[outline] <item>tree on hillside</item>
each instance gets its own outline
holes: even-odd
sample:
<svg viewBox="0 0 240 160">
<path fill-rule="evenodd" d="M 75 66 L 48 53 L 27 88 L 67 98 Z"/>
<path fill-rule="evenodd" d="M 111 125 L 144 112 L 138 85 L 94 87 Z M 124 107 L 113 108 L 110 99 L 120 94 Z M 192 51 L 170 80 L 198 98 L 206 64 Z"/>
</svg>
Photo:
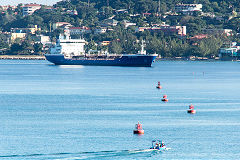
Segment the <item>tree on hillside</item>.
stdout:
<svg viewBox="0 0 240 160">
<path fill-rule="evenodd" d="M 95 40 L 91 40 L 87 45 L 85 49 L 86 53 L 90 50 L 96 50 L 97 48 L 97 46 L 95 42 L 93 41 Z"/>
<path fill-rule="evenodd" d="M 13 43 L 10 48 L 10 49 L 9 53 L 12 54 L 16 54 L 22 51 L 23 51 L 22 45 L 21 45 L 17 43 Z"/>
<path fill-rule="evenodd" d="M 0 34 L 0 49 L 6 48 L 10 47 L 9 46 L 7 42 L 8 40 L 7 36 L 3 35 L 5 34 Z"/>
<path fill-rule="evenodd" d="M 114 41 L 110 44 L 109 49 L 110 53 L 117 54 L 121 54 L 123 50 L 123 47 L 122 49 L 121 45 L 118 41 Z"/>
<path fill-rule="evenodd" d="M 232 29 L 239 33 L 240 33 L 240 17 L 237 17 L 232 19 L 227 23 L 229 24 L 225 24 L 225 27 L 229 27 L 227 28 Z"/>
<path fill-rule="evenodd" d="M 40 53 L 42 52 L 43 44 L 41 43 L 36 43 L 33 45 L 34 51 L 34 52 L 39 54 Z"/>
</svg>

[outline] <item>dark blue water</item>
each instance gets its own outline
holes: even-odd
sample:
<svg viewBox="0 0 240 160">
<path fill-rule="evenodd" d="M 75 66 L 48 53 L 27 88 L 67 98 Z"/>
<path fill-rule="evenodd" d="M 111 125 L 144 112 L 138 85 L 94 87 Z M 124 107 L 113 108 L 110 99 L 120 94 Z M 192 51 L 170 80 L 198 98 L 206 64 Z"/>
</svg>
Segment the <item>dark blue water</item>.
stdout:
<svg viewBox="0 0 240 160">
<path fill-rule="evenodd" d="M 73 66 L 55 66 L 45 61 L 34 61 L 0 60 L 0 67 L 0 159 L 27 160 L 58 160 L 97 159 L 196 159 L 239 159 L 240 155 L 239 149 L 240 133 L 240 62 L 174 62 L 166 61 L 154 63 L 152 68 L 132 67 Z M 160 153 L 142 151 L 149 148 L 153 139 L 162 139 L 171 150 Z M 138 121 L 143 124 L 145 135 L 137 136 L 132 134 L 135 125 Z M 194 116 L 186 113 L 189 104 L 194 105 L 197 112 Z M 168 95 L 169 102 L 164 103 L 160 100 L 164 94 Z M 157 81 L 161 81 L 163 90 L 156 90 Z"/>
</svg>

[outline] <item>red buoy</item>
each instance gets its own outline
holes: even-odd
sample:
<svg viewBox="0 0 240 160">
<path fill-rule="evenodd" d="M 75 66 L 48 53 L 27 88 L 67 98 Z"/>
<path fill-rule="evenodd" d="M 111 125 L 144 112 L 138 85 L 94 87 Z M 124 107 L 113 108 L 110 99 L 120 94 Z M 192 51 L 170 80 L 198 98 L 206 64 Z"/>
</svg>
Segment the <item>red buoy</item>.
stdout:
<svg viewBox="0 0 240 160">
<path fill-rule="evenodd" d="M 188 110 L 187 113 L 194 114 L 196 113 L 196 110 Z"/>
<path fill-rule="evenodd" d="M 162 101 L 164 102 L 168 102 L 167 95 L 163 95 L 163 97 Z"/>
<path fill-rule="evenodd" d="M 189 110 L 188 108 L 187 113 L 194 114 L 196 113 L 196 110 L 194 110 L 194 106 L 192 105 L 193 104 L 189 105 Z"/>
<path fill-rule="evenodd" d="M 134 126 L 136 127 L 134 131 L 133 129 L 133 133 L 136 134 L 144 134 L 144 130 L 142 128 L 142 124 L 141 124 L 138 122 L 139 123 Z"/>
<path fill-rule="evenodd" d="M 158 81 L 158 85 L 155 87 L 158 89 L 162 89 L 162 86 L 160 85 L 160 81 Z"/>
</svg>

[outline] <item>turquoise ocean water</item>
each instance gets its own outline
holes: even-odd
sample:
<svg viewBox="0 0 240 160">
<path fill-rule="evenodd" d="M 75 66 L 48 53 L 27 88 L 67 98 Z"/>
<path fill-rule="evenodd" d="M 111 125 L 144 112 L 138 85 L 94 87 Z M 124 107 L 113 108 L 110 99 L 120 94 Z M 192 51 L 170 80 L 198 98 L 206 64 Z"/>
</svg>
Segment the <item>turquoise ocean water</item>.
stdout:
<svg viewBox="0 0 240 160">
<path fill-rule="evenodd" d="M 0 160 L 67 160 L 90 159 L 146 159 L 150 160 L 159 159 L 240 159 L 240 149 L 239 144 L 240 136 L 240 62 L 223 62 L 167 61 L 155 62 L 151 68 L 139 67 L 115 67 L 93 66 L 58 66 L 52 65 L 46 61 L 0 60 Z M 144 149 L 150 148 L 152 139 L 162 139 L 170 150 L 161 153 L 155 152 L 145 152 Z M 138 121 L 142 123 L 145 134 L 141 136 L 133 135 L 132 133 L 135 125 Z M 194 105 L 197 112 L 194 116 L 186 113 L 189 104 Z M 170 101 L 164 104 L 161 99 L 165 93 Z M 156 86 L 159 80 L 163 88 L 157 91 Z"/>
</svg>

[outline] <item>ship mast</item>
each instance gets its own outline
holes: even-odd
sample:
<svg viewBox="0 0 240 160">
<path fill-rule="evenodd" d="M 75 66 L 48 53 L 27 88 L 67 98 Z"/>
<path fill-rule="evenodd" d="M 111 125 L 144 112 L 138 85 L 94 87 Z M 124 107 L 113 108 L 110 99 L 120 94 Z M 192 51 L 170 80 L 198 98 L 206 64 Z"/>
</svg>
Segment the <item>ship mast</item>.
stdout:
<svg viewBox="0 0 240 160">
<path fill-rule="evenodd" d="M 141 50 L 137 52 L 139 53 L 137 54 L 146 55 L 146 50 L 144 48 L 144 41 L 142 39 Z"/>
</svg>

